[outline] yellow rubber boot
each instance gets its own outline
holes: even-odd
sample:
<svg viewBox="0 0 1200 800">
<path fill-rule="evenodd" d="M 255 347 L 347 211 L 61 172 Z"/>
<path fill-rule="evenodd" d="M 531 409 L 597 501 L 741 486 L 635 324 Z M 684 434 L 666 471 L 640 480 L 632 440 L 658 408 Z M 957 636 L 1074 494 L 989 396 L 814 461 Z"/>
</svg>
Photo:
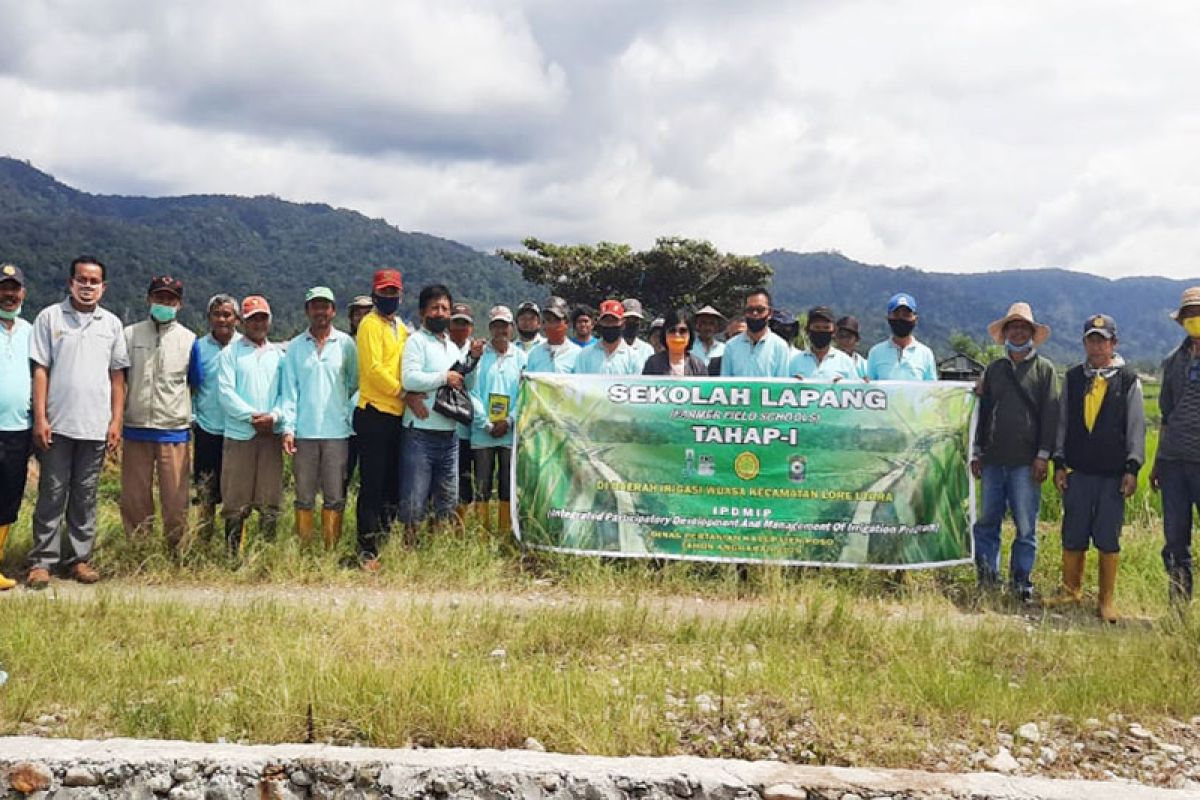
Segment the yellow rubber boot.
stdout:
<svg viewBox="0 0 1200 800">
<path fill-rule="evenodd" d="M 1116 579 L 1118 570 L 1119 557 L 1117 553 L 1101 553 L 1099 555 L 1099 603 L 1098 612 L 1101 619 L 1109 623 L 1117 623 L 1118 617 L 1114 601 Z"/>
<path fill-rule="evenodd" d="M 500 533 L 506 536 L 511 535 L 512 531 L 511 516 L 511 505 L 509 501 L 500 501 L 498 512 L 498 529 Z"/>
<path fill-rule="evenodd" d="M 485 532 L 490 529 L 490 507 L 488 502 L 484 501 L 476 501 L 471 504 L 471 518 L 475 524 Z"/>
<path fill-rule="evenodd" d="M 6 541 L 10 530 L 11 525 L 2 525 L 0 528 L 0 560 L 2 560 Z M 0 573 L 0 591 L 6 591 L 11 589 L 18 585 L 16 581 L 9 578 Z"/>
<path fill-rule="evenodd" d="M 335 548 L 341 537 L 342 531 L 342 520 L 343 512 L 329 509 L 322 509 L 322 528 L 324 543 L 326 550 L 331 550 Z"/>
<path fill-rule="evenodd" d="M 302 544 L 307 544 L 312 538 L 314 530 L 314 511 L 310 509 L 295 509 L 295 528 L 299 539 Z"/>
<path fill-rule="evenodd" d="M 1043 605 L 1047 607 L 1058 607 L 1077 604 L 1082 602 L 1083 596 L 1082 586 L 1086 560 L 1086 551 L 1064 550 L 1062 554 L 1062 584 L 1059 590 L 1054 596 L 1045 599 Z"/>
</svg>

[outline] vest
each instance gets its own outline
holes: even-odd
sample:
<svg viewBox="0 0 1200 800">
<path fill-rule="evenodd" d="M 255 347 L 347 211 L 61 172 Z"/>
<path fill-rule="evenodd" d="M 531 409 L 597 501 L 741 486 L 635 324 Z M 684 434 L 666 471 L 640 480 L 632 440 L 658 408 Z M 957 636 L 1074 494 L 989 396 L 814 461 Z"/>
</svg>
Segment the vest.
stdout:
<svg viewBox="0 0 1200 800">
<path fill-rule="evenodd" d="M 1127 406 L 1126 402 L 1127 392 L 1137 378 L 1135 372 L 1127 366 L 1121 367 L 1109 382 L 1103 401 L 1092 430 L 1088 432 L 1084 420 L 1084 397 L 1089 387 L 1083 365 L 1078 365 L 1067 372 L 1064 401 L 1067 405 L 1067 430 L 1064 451 L 1067 467 L 1084 473 L 1117 476 L 1124 474 L 1128 449 L 1126 438 Z"/>
<path fill-rule="evenodd" d="M 177 322 L 159 327 L 153 320 L 145 320 L 124 328 L 131 365 L 128 373 L 124 423 L 128 427 L 167 430 L 182 430 L 190 427 L 192 409 L 190 388 L 187 383 L 188 368 L 195 334 Z"/>
</svg>

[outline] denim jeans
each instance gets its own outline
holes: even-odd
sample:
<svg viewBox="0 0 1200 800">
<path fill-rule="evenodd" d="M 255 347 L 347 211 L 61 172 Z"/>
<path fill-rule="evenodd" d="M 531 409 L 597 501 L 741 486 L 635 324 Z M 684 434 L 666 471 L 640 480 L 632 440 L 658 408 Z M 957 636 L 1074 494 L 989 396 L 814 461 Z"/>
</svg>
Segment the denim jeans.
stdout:
<svg viewBox="0 0 1200 800">
<path fill-rule="evenodd" d="M 452 516 L 458 500 L 458 466 L 459 440 L 455 431 L 438 431 L 411 427 L 404 430 L 404 444 L 400 461 L 401 483 L 400 520 L 409 525 L 420 523 L 424 518 L 431 500 L 434 513 L 441 518 Z"/>
<path fill-rule="evenodd" d="M 981 577 L 998 580 L 1000 567 L 1000 536 L 1001 526 L 1006 510 L 1011 510 L 1016 529 L 1016 536 L 1011 550 L 1009 579 L 1014 588 L 1027 589 L 1033 587 L 1030 578 L 1036 557 L 1037 545 L 1036 525 L 1040 506 L 1040 485 L 1031 480 L 1031 466 L 1004 466 L 983 464 L 982 469 L 982 510 L 974 527 L 975 561 Z"/>
<path fill-rule="evenodd" d="M 1193 508 L 1200 508 L 1200 464 L 1180 461 L 1160 461 L 1158 465 L 1162 500 L 1164 535 L 1165 541 L 1162 553 L 1164 564 L 1169 572 L 1174 568 L 1190 570 L 1192 563 L 1191 545 L 1193 518 Z"/>
</svg>

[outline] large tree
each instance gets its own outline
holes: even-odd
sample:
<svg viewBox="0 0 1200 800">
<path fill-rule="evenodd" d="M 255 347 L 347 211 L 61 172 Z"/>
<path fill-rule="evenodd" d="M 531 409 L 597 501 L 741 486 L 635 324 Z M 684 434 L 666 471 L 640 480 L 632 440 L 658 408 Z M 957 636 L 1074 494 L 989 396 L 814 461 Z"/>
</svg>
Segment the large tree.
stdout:
<svg viewBox="0 0 1200 800">
<path fill-rule="evenodd" d="M 563 297 L 570 303 L 595 306 L 604 299 L 637 297 L 643 304 L 649 316 L 655 316 L 674 306 L 697 307 L 710 303 L 728 315 L 740 307 L 745 291 L 770 282 L 772 268 L 755 258 L 720 252 L 710 242 L 674 237 L 659 238 L 652 249 L 637 252 L 628 245 L 604 242 L 594 245 L 562 245 L 545 242 L 531 237 L 523 241 L 526 251 L 497 250 L 498 255 L 521 268 L 525 280 L 546 287 L 549 293 Z"/>
</svg>

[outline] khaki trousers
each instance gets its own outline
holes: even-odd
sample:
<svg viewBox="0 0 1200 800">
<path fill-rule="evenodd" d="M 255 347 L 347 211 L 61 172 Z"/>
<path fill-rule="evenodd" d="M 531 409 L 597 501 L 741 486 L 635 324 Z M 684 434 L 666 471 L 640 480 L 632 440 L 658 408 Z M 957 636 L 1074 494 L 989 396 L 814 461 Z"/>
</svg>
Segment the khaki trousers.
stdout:
<svg viewBox="0 0 1200 800">
<path fill-rule="evenodd" d="M 259 434 L 249 441 L 243 441 L 225 438 L 223 448 L 223 459 L 221 479 L 222 517 L 226 519 L 244 519 L 253 508 L 262 511 L 277 511 L 281 504 L 283 491 L 282 484 L 283 460 L 281 436 L 276 434 Z"/>
<path fill-rule="evenodd" d="M 157 477 L 164 532 L 171 546 L 178 546 L 186 528 L 190 486 L 190 472 L 188 442 L 161 443 L 125 440 L 122 447 L 122 484 L 120 506 L 123 525 L 127 535 L 149 532 L 153 526 L 155 511 L 153 489 L 155 474 Z"/>
</svg>

